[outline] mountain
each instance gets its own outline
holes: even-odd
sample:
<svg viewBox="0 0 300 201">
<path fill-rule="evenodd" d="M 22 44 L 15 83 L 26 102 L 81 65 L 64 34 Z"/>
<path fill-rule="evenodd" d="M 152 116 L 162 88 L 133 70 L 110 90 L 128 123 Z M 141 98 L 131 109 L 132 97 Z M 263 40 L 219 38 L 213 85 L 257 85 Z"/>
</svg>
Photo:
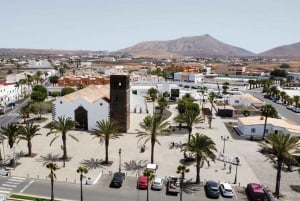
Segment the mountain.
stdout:
<svg viewBox="0 0 300 201">
<path fill-rule="evenodd" d="M 60 54 L 71 55 L 84 55 L 92 51 L 82 50 L 66 50 L 48 49 L 38 49 L 20 48 L 0 48 L 0 55 L 4 55 L 8 56 L 13 55 L 56 55 Z"/>
<path fill-rule="evenodd" d="M 178 39 L 165 41 L 154 41 L 142 42 L 130 47 L 116 51 L 119 52 L 128 53 L 136 56 L 140 56 L 152 54 L 156 53 L 158 55 L 181 56 L 254 56 L 255 54 L 251 52 L 244 49 L 233 46 L 219 41 L 207 34 L 206 35 L 189 37 L 183 37 Z"/>
<path fill-rule="evenodd" d="M 272 57 L 278 57 L 285 58 L 283 57 L 292 58 L 300 58 L 300 42 L 292 44 L 281 46 L 274 48 L 264 52 L 260 53 L 259 56 Z"/>
</svg>

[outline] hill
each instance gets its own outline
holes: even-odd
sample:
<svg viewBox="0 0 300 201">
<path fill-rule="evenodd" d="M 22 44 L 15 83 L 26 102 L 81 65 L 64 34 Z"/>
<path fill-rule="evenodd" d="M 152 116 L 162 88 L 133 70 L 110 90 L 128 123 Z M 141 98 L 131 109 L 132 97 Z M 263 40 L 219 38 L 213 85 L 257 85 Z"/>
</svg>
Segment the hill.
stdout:
<svg viewBox="0 0 300 201">
<path fill-rule="evenodd" d="M 292 44 L 281 46 L 274 48 L 264 52 L 260 53 L 259 56 L 270 57 L 279 57 L 284 58 L 282 57 L 291 58 L 300 58 L 300 42 Z"/>
<path fill-rule="evenodd" d="M 219 41 L 207 34 L 206 35 L 189 37 L 183 37 L 178 39 L 165 41 L 151 41 L 139 43 L 138 44 L 124 49 L 118 50 L 118 52 L 128 53 L 136 56 L 140 56 L 146 54 L 150 57 L 149 53 L 153 52 L 158 52 L 159 54 L 176 56 L 254 56 L 255 54 L 251 52 L 244 49 L 227 44 L 223 43 L 224 42 Z"/>
</svg>

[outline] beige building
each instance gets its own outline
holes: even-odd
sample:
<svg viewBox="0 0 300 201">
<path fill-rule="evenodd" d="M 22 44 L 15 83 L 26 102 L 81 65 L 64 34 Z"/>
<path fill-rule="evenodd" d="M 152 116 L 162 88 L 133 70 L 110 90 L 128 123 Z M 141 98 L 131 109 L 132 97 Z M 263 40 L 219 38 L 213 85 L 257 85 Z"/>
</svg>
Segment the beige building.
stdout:
<svg viewBox="0 0 300 201">
<path fill-rule="evenodd" d="M 236 75 L 244 75 L 246 72 L 246 67 L 242 65 L 231 65 L 229 66 L 225 66 L 218 68 L 215 69 L 215 73 L 219 74 Z"/>
</svg>

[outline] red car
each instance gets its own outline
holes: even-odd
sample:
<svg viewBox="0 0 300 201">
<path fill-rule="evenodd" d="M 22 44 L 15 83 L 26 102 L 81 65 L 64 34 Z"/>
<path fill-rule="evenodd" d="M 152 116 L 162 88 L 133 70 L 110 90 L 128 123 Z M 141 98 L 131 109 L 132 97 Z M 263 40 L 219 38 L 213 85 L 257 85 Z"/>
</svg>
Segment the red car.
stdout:
<svg viewBox="0 0 300 201">
<path fill-rule="evenodd" d="M 146 176 L 140 176 L 138 179 L 137 185 L 138 189 L 147 189 L 148 187 L 148 180 Z"/>
</svg>

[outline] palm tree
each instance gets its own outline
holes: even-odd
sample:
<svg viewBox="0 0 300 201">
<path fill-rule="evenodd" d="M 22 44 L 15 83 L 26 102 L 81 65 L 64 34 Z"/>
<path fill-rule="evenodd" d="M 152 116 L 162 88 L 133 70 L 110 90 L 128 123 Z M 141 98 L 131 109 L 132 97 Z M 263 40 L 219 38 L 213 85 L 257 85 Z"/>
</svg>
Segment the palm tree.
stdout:
<svg viewBox="0 0 300 201">
<path fill-rule="evenodd" d="M 82 166 L 78 167 L 77 172 L 78 173 L 80 173 L 80 190 L 81 196 L 80 200 L 83 201 L 83 190 L 82 186 L 83 174 L 87 174 L 88 173 L 88 169 L 84 167 L 80 167 Z"/>
<path fill-rule="evenodd" d="M 180 201 L 182 201 L 182 194 L 183 188 L 183 184 L 185 177 L 185 173 L 188 173 L 189 171 L 188 167 L 187 169 L 186 166 L 182 165 L 179 165 L 177 168 L 177 169 L 176 173 L 179 174 L 181 174 L 180 187 L 180 192 L 181 190 L 180 195 Z"/>
<path fill-rule="evenodd" d="M 31 143 L 32 138 L 36 136 L 41 135 L 41 134 L 37 132 L 40 130 L 40 129 L 39 125 L 33 125 L 32 121 L 31 123 L 27 123 L 26 126 L 19 126 L 18 131 L 18 143 L 21 140 L 26 140 L 27 142 L 28 152 L 28 156 L 31 156 L 32 154 L 32 141 Z"/>
<path fill-rule="evenodd" d="M 192 132 L 192 128 L 194 124 L 198 123 L 203 122 L 203 118 L 199 116 L 199 113 L 197 111 L 193 110 L 187 110 L 183 113 L 178 115 L 174 120 L 180 123 L 185 123 L 187 124 L 188 134 L 188 140 L 189 142 L 190 138 Z"/>
<path fill-rule="evenodd" d="M 152 87 L 148 90 L 148 93 L 153 103 L 153 116 L 155 113 L 155 101 L 157 98 L 157 94 L 158 92 L 156 88 Z"/>
<path fill-rule="evenodd" d="M 49 163 L 45 166 L 49 169 L 50 169 L 50 172 L 48 176 L 51 180 L 51 201 L 54 201 L 54 178 L 56 178 L 56 174 L 54 172 L 58 169 L 59 169 L 57 165 L 55 164 L 57 163 Z"/>
<path fill-rule="evenodd" d="M 224 82 L 222 87 L 223 91 L 223 94 L 227 94 L 228 88 L 229 90 L 229 84 L 230 86 L 229 82 Z"/>
<path fill-rule="evenodd" d="M 143 175 L 147 177 L 147 199 L 145 200 L 149 201 L 149 187 L 151 180 L 155 177 L 155 173 L 154 175 L 153 171 L 146 169 L 143 173 Z"/>
<path fill-rule="evenodd" d="M 24 106 L 20 108 L 19 113 L 23 119 L 23 123 L 26 123 L 26 118 L 29 118 L 30 111 L 30 107 L 27 105 L 28 106 Z"/>
<path fill-rule="evenodd" d="M 157 138 L 160 135 L 166 135 L 170 133 L 171 131 L 169 124 L 169 122 L 165 121 L 165 117 L 164 119 L 161 115 L 155 115 L 151 116 L 149 115 L 144 118 L 143 122 L 140 123 L 140 127 L 145 131 L 141 131 L 137 130 L 138 131 L 138 135 L 136 137 L 140 138 L 139 141 L 143 139 L 145 139 L 144 144 L 146 144 L 150 139 L 151 147 L 151 163 L 154 163 L 154 149 L 155 143 L 158 143 L 160 146 L 160 143 Z"/>
<path fill-rule="evenodd" d="M 255 80 L 248 80 L 249 86 L 250 91 L 251 90 L 253 85 L 254 85 Z"/>
<path fill-rule="evenodd" d="M 1 127 L 0 133 L 1 132 L 4 139 L 8 139 L 8 143 L 11 150 L 12 150 L 16 141 L 18 137 L 18 126 L 16 124 L 10 123 L 5 126 Z M 14 156 L 11 156 L 10 165 L 13 166 L 15 165 L 15 160 Z"/>
<path fill-rule="evenodd" d="M 282 102 L 284 102 L 284 97 L 286 96 L 286 92 L 285 91 L 281 91 L 279 92 Z"/>
<path fill-rule="evenodd" d="M 65 160 L 69 159 L 68 158 L 67 153 L 66 138 L 67 140 L 67 132 L 74 128 L 75 124 L 75 121 L 74 121 L 69 117 L 66 118 L 65 116 L 60 116 L 59 115 L 58 120 L 52 121 L 50 124 L 50 131 L 47 135 L 47 136 L 51 134 L 61 133 L 62 137 L 63 146 L 62 147 L 63 151 L 63 155 L 62 159 Z M 56 136 L 51 140 L 50 145 L 51 147 L 52 143 L 60 136 Z M 75 137 L 74 136 L 69 134 L 70 137 L 78 142 L 79 140 Z"/>
<path fill-rule="evenodd" d="M 109 162 L 108 158 L 108 154 L 109 140 L 112 139 L 118 139 L 118 138 L 123 135 L 118 131 L 117 126 L 114 122 L 107 120 L 100 120 L 102 121 L 97 121 L 96 124 L 97 129 L 94 129 L 91 135 L 95 135 L 93 136 L 96 137 L 100 139 L 100 143 L 105 143 L 105 163 L 108 164 Z"/>
<path fill-rule="evenodd" d="M 202 109 L 204 106 L 204 96 L 207 91 L 207 87 L 203 86 L 205 87 L 201 87 L 200 91 L 202 95 Z"/>
<path fill-rule="evenodd" d="M 296 95 L 293 97 L 295 104 L 295 105 L 297 109 L 299 104 L 300 98 L 300 96 Z"/>
<path fill-rule="evenodd" d="M 212 113 L 212 109 L 214 100 L 217 96 L 215 92 L 211 91 L 209 94 L 209 100 L 211 104 L 211 111 Z"/>
<path fill-rule="evenodd" d="M 196 160 L 196 183 L 200 185 L 200 169 L 204 164 L 204 162 L 208 162 L 210 158 L 214 163 L 216 156 L 214 152 L 216 152 L 217 151 L 216 146 L 213 140 L 209 137 L 203 134 L 195 133 L 197 134 L 195 134 L 191 136 L 191 140 L 187 143 L 183 144 L 183 148 L 182 151 L 186 152 L 190 152 L 195 156 Z"/>
<path fill-rule="evenodd" d="M 242 112 L 242 114 L 246 117 L 250 116 L 251 113 L 250 110 L 246 109 L 245 108 Z"/>
<path fill-rule="evenodd" d="M 160 98 L 159 96 L 158 103 L 160 111 L 160 114 L 163 114 L 163 111 L 168 107 L 168 103 L 165 97 L 163 96 L 161 96 Z"/>
<path fill-rule="evenodd" d="M 266 129 L 267 121 L 268 117 L 271 117 L 276 118 L 278 115 L 276 110 L 271 104 L 268 104 L 264 105 L 261 109 L 261 115 L 264 116 L 265 120 L 264 125 L 264 129 L 262 139 L 264 139 L 266 134 Z"/>
<path fill-rule="evenodd" d="M 293 154 L 298 153 L 299 153 L 300 149 L 300 143 L 299 138 L 290 136 L 289 134 L 269 134 L 271 135 L 267 136 L 266 141 L 261 143 L 260 145 L 264 151 L 265 150 L 268 154 L 268 157 L 273 160 L 276 156 L 277 158 L 277 170 L 276 181 L 275 194 L 278 198 L 280 194 L 280 190 L 281 172 L 282 166 L 285 160 L 291 161 L 297 163 L 297 161 L 293 155 Z"/>
</svg>

